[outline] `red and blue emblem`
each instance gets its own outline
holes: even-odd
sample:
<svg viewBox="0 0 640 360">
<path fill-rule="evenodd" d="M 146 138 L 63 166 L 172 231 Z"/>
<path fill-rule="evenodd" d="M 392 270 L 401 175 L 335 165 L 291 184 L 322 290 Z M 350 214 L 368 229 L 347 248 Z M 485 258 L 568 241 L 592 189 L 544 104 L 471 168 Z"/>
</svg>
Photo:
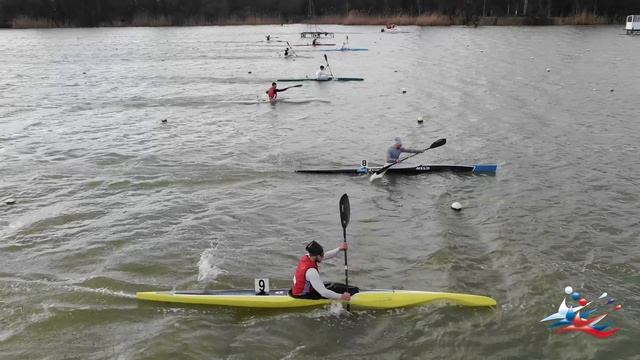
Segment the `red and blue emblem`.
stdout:
<svg viewBox="0 0 640 360">
<path fill-rule="evenodd" d="M 607 307 L 611 306 L 611 310 L 616 311 L 622 309 L 622 304 L 615 304 L 616 300 L 609 297 L 606 292 L 599 296 L 596 301 L 589 301 L 581 296 L 580 292 L 574 292 L 571 286 L 565 287 L 565 294 L 570 295 L 570 299 L 577 302 L 576 307 L 573 304 L 567 305 L 567 298 L 565 297 L 559 307 L 557 312 L 541 320 L 543 322 L 557 320 L 547 327 L 552 328 L 557 328 L 556 333 L 561 334 L 571 332 L 583 332 L 600 339 L 608 338 L 613 335 L 621 329 L 618 327 L 606 330 L 612 324 L 611 322 L 601 323 L 610 313 L 605 313 L 599 315 L 595 314 L 598 310 L 597 306 L 603 306 Z"/>
</svg>

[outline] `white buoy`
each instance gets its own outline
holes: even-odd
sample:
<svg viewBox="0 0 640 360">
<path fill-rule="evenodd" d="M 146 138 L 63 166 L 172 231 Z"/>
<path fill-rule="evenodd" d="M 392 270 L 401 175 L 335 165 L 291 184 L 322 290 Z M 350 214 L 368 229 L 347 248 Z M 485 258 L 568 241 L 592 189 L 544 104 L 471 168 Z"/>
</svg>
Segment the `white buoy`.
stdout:
<svg viewBox="0 0 640 360">
<path fill-rule="evenodd" d="M 566 286 L 564 290 L 565 294 L 569 295 L 573 293 L 573 288 L 570 286 Z"/>
<path fill-rule="evenodd" d="M 546 68 L 546 72 L 550 72 L 552 70 L 550 68 Z"/>
<path fill-rule="evenodd" d="M 423 123 L 423 116 L 419 116 L 417 120 L 418 123 Z"/>
<path fill-rule="evenodd" d="M 406 93 L 406 89 L 404 88 L 402 88 L 402 93 L 405 94 Z"/>
<path fill-rule="evenodd" d="M 12 205 L 15 204 L 16 200 L 15 202 L 15 199 L 8 199 L 4 202 L 8 205 Z"/>
<path fill-rule="evenodd" d="M 460 211 L 462 210 L 462 207 L 460 203 L 459 202 L 455 202 L 451 204 L 451 207 L 453 210 Z"/>
</svg>

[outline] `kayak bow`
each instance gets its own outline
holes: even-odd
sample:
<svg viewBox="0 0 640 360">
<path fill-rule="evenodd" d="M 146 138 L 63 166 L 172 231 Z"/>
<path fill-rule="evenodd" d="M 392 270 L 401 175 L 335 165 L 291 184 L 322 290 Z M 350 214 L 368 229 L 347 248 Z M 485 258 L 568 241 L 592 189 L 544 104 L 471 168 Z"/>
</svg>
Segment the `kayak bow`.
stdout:
<svg viewBox="0 0 640 360">
<path fill-rule="evenodd" d="M 136 299 L 170 303 L 195 304 L 250 308 L 261 308 L 282 309 L 321 306 L 329 304 L 333 301 L 328 299 L 320 299 L 316 300 L 295 298 L 288 295 L 288 290 L 271 290 L 268 295 L 257 295 L 254 290 L 195 290 L 187 291 L 137 292 Z M 455 305 L 471 307 L 490 307 L 496 305 L 496 301 L 490 297 L 468 294 L 398 290 L 362 290 L 351 297 L 350 305 L 355 307 L 373 309 L 390 309 L 415 306 L 432 303 L 450 303 Z"/>
</svg>

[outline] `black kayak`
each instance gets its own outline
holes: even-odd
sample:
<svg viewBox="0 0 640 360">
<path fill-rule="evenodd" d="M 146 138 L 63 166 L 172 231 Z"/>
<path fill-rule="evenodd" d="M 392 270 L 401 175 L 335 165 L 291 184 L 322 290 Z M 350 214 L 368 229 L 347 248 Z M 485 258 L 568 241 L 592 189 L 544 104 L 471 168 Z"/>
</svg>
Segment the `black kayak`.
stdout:
<svg viewBox="0 0 640 360">
<path fill-rule="evenodd" d="M 497 170 L 497 165 L 495 164 L 458 165 L 440 164 L 414 165 L 410 165 L 406 166 L 390 167 L 387 171 L 387 173 L 399 174 L 418 174 L 449 171 L 460 173 L 495 173 Z M 323 169 L 300 169 L 295 171 L 298 173 L 331 174 L 348 174 L 355 175 L 372 174 L 383 167 L 353 167 L 351 168 Z"/>
</svg>

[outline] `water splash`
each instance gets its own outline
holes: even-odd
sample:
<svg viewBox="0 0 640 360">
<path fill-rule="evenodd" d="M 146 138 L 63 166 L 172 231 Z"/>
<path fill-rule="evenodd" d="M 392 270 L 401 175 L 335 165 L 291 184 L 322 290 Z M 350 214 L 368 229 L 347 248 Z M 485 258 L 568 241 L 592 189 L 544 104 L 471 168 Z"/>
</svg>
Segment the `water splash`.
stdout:
<svg viewBox="0 0 640 360">
<path fill-rule="evenodd" d="M 71 291 L 82 292 L 87 292 L 110 296 L 117 297 L 121 298 L 136 299 L 135 294 L 130 294 L 123 291 L 116 291 L 105 288 L 90 288 L 81 286 L 77 286 L 66 286 L 65 288 Z"/>
<path fill-rule="evenodd" d="M 335 316 L 339 316 L 350 313 L 346 310 L 341 302 L 332 302 L 329 307 L 328 312 L 331 315 Z"/>
<path fill-rule="evenodd" d="M 197 281 L 211 280 L 216 279 L 220 274 L 228 273 L 220 267 L 224 261 L 224 257 L 220 256 L 218 248 L 220 244 L 218 241 L 215 245 L 211 240 L 209 248 L 203 251 L 198 262 L 198 274 Z"/>
</svg>

